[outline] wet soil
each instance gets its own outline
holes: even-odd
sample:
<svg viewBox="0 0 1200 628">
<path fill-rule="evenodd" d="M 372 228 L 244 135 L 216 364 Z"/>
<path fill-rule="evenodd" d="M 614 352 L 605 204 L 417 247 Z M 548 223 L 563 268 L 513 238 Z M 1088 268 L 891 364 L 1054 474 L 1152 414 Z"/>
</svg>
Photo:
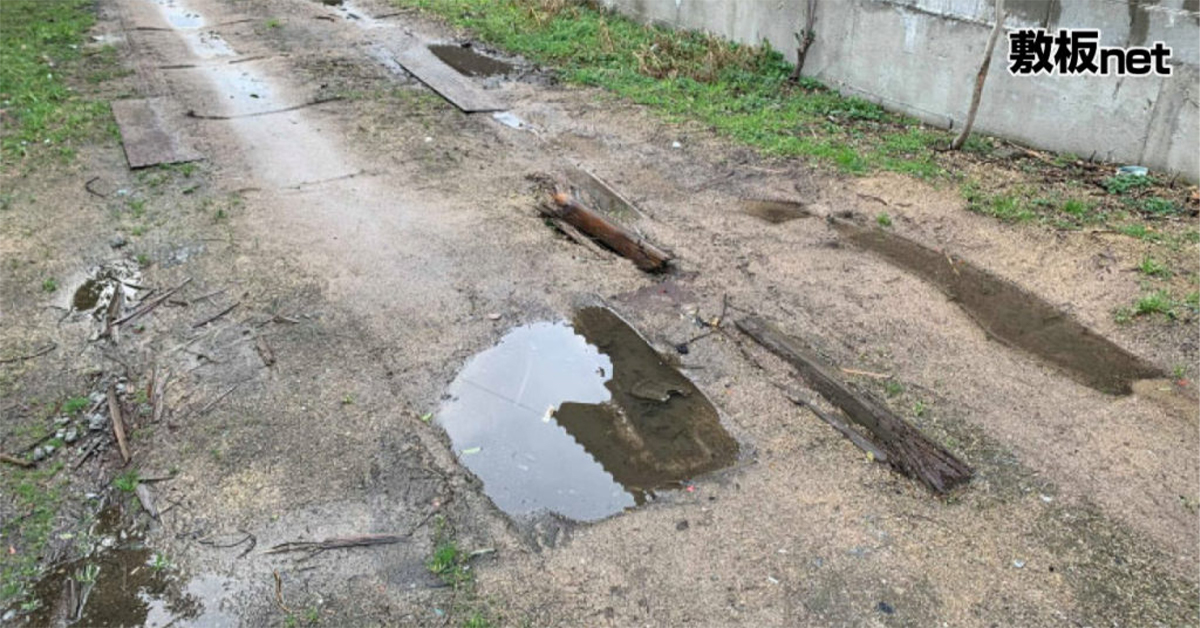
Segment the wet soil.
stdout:
<svg viewBox="0 0 1200 628">
<path fill-rule="evenodd" d="M 885 230 L 859 226 L 846 221 L 835 221 L 836 228 L 850 241 L 927 280 L 943 291 L 992 337 L 1007 345 L 1024 350 L 1062 368 L 1083 383 L 1104 392 L 1123 395 L 1132 393 L 1132 383 L 1144 379 L 1156 379 L 1165 376 L 1163 370 L 1130 353 L 1076 321 L 1068 314 L 1021 288 L 946 252 L 936 251 Z"/>
<path fill-rule="evenodd" d="M 976 266 L 1065 309 L 1082 324 L 1162 368 L 1196 362 L 1195 329 L 1175 322 L 1116 326 L 1110 313 L 1138 294 L 1138 244 L 1109 236 L 1044 235 L 968 214 L 957 192 L 888 176 L 846 180 L 795 162 L 774 162 L 594 90 L 490 78 L 521 127 L 460 113 L 386 63 L 377 52 L 463 37 L 410 12 L 380 20 L 350 19 L 308 0 L 175 0 L 206 26 L 170 30 L 169 15 L 135 0 L 103 0 L 102 33 L 120 35 L 122 60 L 137 71 L 119 92 L 173 97 L 184 110 L 233 118 L 181 122 L 207 154 L 193 180 L 175 172 L 147 206 L 147 230 L 126 248 L 155 259 L 140 284 L 162 289 L 195 279 L 115 343 L 89 343 L 93 329 L 51 307 L 74 295 L 42 295 L 45 277 L 73 277 L 114 254 L 100 235 L 135 227 L 117 202 L 87 194 L 80 182 L 101 175 L 104 190 L 135 185 L 116 144 L 81 153 L 81 165 L 8 180 L 14 199 L 0 221 L 6 281 L 0 283 L 5 357 L 57 343 L 59 351 L 2 366 L 3 410 L 28 423 L 43 420 L 45 404 L 126 380 L 134 467 L 179 470 L 161 485 L 162 527 L 147 538 L 187 574 L 220 574 L 232 596 L 224 608 L 246 625 L 284 625 L 275 587 L 294 614 L 314 612 L 323 625 L 457 625 L 484 603 L 495 625 L 1020 625 L 1196 623 L 1196 412 L 1170 411 L 1141 392 L 1119 396 L 1098 392 L 1027 353 L 996 342 L 928 277 L 852 245 L 820 219 L 767 224 L 743 214 L 742 199 L 801 197 L 813 215 L 872 215 L 884 203 L 897 232 L 931 248 L 946 247 Z M 586 401 L 536 408 L 538 426 L 567 424 L 573 404 L 596 456 L 561 428 L 619 504 L 637 504 L 636 491 L 656 497 L 628 513 L 570 526 L 556 514 L 509 517 L 469 465 L 493 443 L 457 446 L 433 420 L 456 376 L 510 334 L 534 327 L 591 353 L 580 364 L 621 361 L 579 334 L 606 321 L 557 323 L 597 299 L 611 301 L 654 352 L 688 346 L 672 376 L 588 382 Z M 784 364 L 712 326 L 742 311 L 769 317 L 841 365 L 868 375 L 848 375 L 979 471 L 968 490 L 944 501 L 868 460 L 826 425 L 780 396 L 772 381 L 800 387 Z M 683 269 L 669 278 L 648 277 L 623 260 L 594 257 L 541 222 L 526 173 L 559 172 L 563 162 L 583 164 L 638 204 L 622 222 L 674 251 Z M 711 405 L 727 438 L 667 419 L 644 427 L 666 446 L 639 450 L 606 405 L 621 402 L 646 414 L 700 399 Z M 698 442 L 719 453 L 737 446 L 739 465 L 709 472 L 676 467 L 669 479 L 630 472 L 627 489 L 598 459 L 646 455 L 634 469 L 707 455 Z M 410 534 L 406 543 L 326 552 L 303 562 L 259 551 L 274 544 L 370 533 Z M 433 548 L 450 537 L 472 558 L 478 595 L 443 585 L 425 566 Z M 83 460 L 77 475 L 105 484 L 124 467 L 112 444 Z M 137 400 L 154 370 L 171 372 L 161 423 Z M 205 247 L 170 267 L 161 253 L 199 242 Z M 378 17 L 396 11 L 387 3 L 364 0 L 355 9 Z M 238 309 L 199 330 L 192 325 L 236 301 Z M 6 452 L 22 442 L 7 422 L 0 429 Z M 55 453 L 74 466 L 87 450 L 78 445 Z M 314 94 L 335 92 L 347 98 L 306 107 Z M 226 546 L 248 536 L 258 539 L 258 551 Z"/>
<path fill-rule="evenodd" d="M 428 45 L 429 50 L 440 59 L 463 75 L 474 77 L 484 77 L 506 75 L 514 71 L 514 66 L 507 62 L 482 54 L 469 45 L 444 44 L 444 45 Z"/>
<path fill-rule="evenodd" d="M 771 224 L 779 224 L 800 218 L 808 217 L 812 215 L 804 206 L 804 204 L 794 201 L 764 200 L 747 200 L 742 202 L 743 211 L 748 214 L 754 216 Z"/>
<path fill-rule="evenodd" d="M 42 604 L 25 619 L 31 626 L 92 626 L 98 628 L 153 628 L 228 625 L 237 619 L 217 608 L 223 597 L 222 578 L 210 577 L 187 579 L 180 578 L 166 556 L 147 547 L 143 533 L 125 527 L 120 506 L 110 506 L 100 512 L 89 536 L 98 540 L 91 555 L 57 565 L 38 583 L 34 595 Z"/>
</svg>

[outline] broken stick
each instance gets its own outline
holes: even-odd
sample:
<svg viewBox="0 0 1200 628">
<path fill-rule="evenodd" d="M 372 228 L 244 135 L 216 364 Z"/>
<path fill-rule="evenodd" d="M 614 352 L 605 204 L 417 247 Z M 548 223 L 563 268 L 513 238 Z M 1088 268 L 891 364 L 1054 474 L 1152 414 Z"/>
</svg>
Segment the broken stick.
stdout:
<svg viewBox="0 0 1200 628">
<path fill-rule="evenodd" d="M 0 454 L 0 462 L 10 464 L 24 468 L 31 468 L 35 466 L 34 462 L 7 454 Z"/>
<path fill-rule="evenodd" d="M 390 544 L 394 544 L 408 539 L 412 533 L 405 534 L 372 534 L 343 537 L 332 537 L 319 541 L 306 541 L 286 542 L 274 546 L 263 553 L 270 554 L 300 551 L 308 552 L 311 556 L 327 550 Z"/>
<path fill-rule="evenodd" d="M 127 444 L 119 402 L 116 393 L 115 384 L 110 384 L 107 392 L 107 396 L 113 432 L 117 439 L 121 455 L 126 465 L 131 459 Z"/>
<path fill-rule="evenodd" d="M 809 348 L 800 341 L 786 335 L 769 323 L 758 317 L 750 316 L 738 321 L 737 326 L 742 332 L 795 367 L 808 385 L 845 413 L 848 418 L 864 428 L 871 443 L 885 454 L 887 463 L 897 470 L 920 481 L 936 493 L 944 493 L 969 480 L 973 474 L 972 469 L 943 448 L 925 438 L 918 430 L 883 406 L 851 389 Z"/>
<path fill-rule="evenodd" d="M 621 255 L 634 262 L 640 269 L 651 272 L 663 271 L 671 259 L 670 255 L 659 249 L 636 234 L 583 205 L 565 193 L 560 192 L 553 195 L 553 205 L 541 209 L 553 218 L 560 219 L 588 235 L 598 240 Z"/>
<path fill-rule="evenodd" d="M 176 292 L 192 281 L 192 279 L 188 278 L 175 287 L 169 290 L 152 301 L 138 308 L 129 314 L 113 322 L 112 326 L 119 326 L 131 321 L 147 313 L 160 305 Z"/>
</svg>

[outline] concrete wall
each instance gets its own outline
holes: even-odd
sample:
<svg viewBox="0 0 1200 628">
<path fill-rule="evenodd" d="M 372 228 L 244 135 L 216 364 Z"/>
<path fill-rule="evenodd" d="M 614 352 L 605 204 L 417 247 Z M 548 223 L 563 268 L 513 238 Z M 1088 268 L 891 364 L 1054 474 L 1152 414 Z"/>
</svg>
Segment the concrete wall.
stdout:
<svg viewBox="0 0 1200 628">
<path fill-rule="evenodd" d="M 1173 73 L 1170 77 L 1012 76 L 1007 71 L 1008 44 L 1003 36 L 997 44 L 975 129 L 1041 148 L 1177 172 L 1194 181 L 1200 176 L 1200 0 L 1008 0 L 1007 28 L 1100 28 L 1102 45 L 1133 46 L 1163 41 L 1172 48 Z M 958 128 L 963 121 L 994 16 L 994 0 L 817 0 L 816 39 L 808 54 L 804 72 L 847 94 L 857 95 L 945 128 Z M 807 0 L 604 0 L 606 5 L 638 18 L 677 28 L 704 30 L 749 44 L 767 41 L 795 61 L 795 33 L 803 29 Z"/>
</svg>

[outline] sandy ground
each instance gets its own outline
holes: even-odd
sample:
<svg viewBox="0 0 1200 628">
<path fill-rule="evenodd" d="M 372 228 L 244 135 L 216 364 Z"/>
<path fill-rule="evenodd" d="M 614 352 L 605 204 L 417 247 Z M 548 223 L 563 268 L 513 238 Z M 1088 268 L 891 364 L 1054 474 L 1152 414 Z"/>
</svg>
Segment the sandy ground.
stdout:
<svg viewBox="0 0 1200 628">
<path fill-rule="evenodd" d="M 845 243 L 820 216 L 848 212 L 867 221 L 885 206 L 900 233 L 962 257 L 1030 290 L 1165 371 L 1197 361 L 1195 322 L 1116 325 L 1111 311 L 1136 297 L 1139 243 L 1120 236 L 1057 233 L 1003 225 L 965 211 L 958 193 L 893 175 L 845 179 L 792 163 L 767 162 L 700 129 L 662 123 L 653 114 L 592 90 L 562 87 L 534 68 L 521 80 L 483 82 L 533 129 L 511 129 L 484 114 L 465 116 L 407 76 L 378 62 L 380 53 L 455 35 L 410 13 L 361 20 L 308 0 L 175 0 L 214 27 L 173 29 L 161 4 L 139 0 L 103 0 L 100 30 L 120 37 L 133 95 L 165 97 L 194 114 L 184 129 L 204 154 L 199 196 L 177 175 L 154 198 L 160 226 L 136 244 L 155 258 L 147 279 L 164 287 L 191 277 L 184 301 L 224 289 L 218 296 L 158 311 L 114 347 L 89 342 L 93 321 L 54 322 L 62 313 L 6 293 L 6 338 L 50 338 L 71 351 L 8 372 L 11 391 L 28 396 L 44 374 L 62 370 L 83 383 L 119 371 L 136 380 L 151 366 L 176 373 L 166 421 L 134 445 L 142 469 L 178 469 L 177 477 L 156 487 L 169 509 L 150 537 L 178 562 L 183 578 L 221 582 L 204 596 L 209 618 L 249 626 L 283 625 L 282 597 L 290 608 L 317 608 L 325 625 L 442 625 L 461 622 L 470 604 L 505 626 L 996 626 L 1185 626 L 1197 622 L 1197 415 L 1193 392 L 1153 382 L 1122 398 L 1086 388 L 1037 358 L 999 345 L 933 286 Z M 743 450 L 738 464 L 645 506 L 587 526 L 547 516 L 514 520 L 495 509 L 454 456 L 441 430 L 425 421 L 464 362 L 518 324 L 567 318 L 581 304 L 606 301 L 663 351 L 698 333 L 693 314 L 714 317 L 727 297 L 734 317 L 750 311 L 772 319 L 843 367 L 892 374 L 904 389 L 887 402 L 977 469 L 971 485 L 944 499 L 868 459 L 810 413 L 789 403 L 772 383 L 798 385 L 787 366 L 732 330 L 695 342 L 681 365 L 716 406 Z M 564 163 L 582 164 L 615 184 L 645 211 L 627 223 L 677 255 L 679 271 L 666 279 L 644 274 L 622 259 L 598 258 L 544 225 L 529 174 L 557 172 Z M 79 170 L 9 182 L 26 197 L 54 198 L 53 213 L 83 207 L 66 242 L 42 214 L 8 212 L 0 249 L 6 258 L 40 260 L 64 276 L 111 256 L 112 202 L 84 192 L 78 178 L 95 172 L 109 191 L 133 181 L 116 148 L 84 154 Z M 479 583 L 466 602 L 424 569 L 435 539 L 449 530 L 466 549 L 496 549 L 471 563 Z M 260 551 L 277 543 L 339 535 L 412 531 L 404 544 L 327 552 L 306 561 Z M 815 216 L 772 225 L 739 211 L 744 197 L 804 201 Z M 258 551 L 220 545 L 244 532 L 256 537 Z M 363 18 L 395 11 L 363 0 L 352 8 Z M 104 477 L 115 458 L 112 451 L 83 468 Z M 349 90 L 354 97 L 264 115 Z M 192 324 L 236 302 L 233 313 L 197 330 Z M 885 399 L 882 381 L 862 376 L 855 383 Z M 647 289 L 660 281 L 674 282 L 669 297 Z M 13 278 L 34 277 L 16 265 Z"/>
</svg>

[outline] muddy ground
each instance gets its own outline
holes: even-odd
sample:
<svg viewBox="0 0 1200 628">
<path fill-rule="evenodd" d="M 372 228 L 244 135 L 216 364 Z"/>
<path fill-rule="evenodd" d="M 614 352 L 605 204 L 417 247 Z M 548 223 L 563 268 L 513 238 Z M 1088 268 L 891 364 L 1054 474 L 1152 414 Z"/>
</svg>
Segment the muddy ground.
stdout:
<svg viewBox="0 0 1200 628">
<path fill-rule="evenodd" d="M 1198 450 L 1195 384 L 1197 349 L 1195 320 L 1116 322 L 1112 313 L 1140 293 L 1136 272 L 1146 244 L 1115 233 L 1057 232 L 970 215 L 958 193 L 897 175 L 849 179 L 793 162 L 774 161 L 593 90 L 563 87 L 547 71 L 513 58 L 518 72 L 476 80 L 526 123 L 517 130 L 485 114 L 465 115 L 383 58 L 412 44 L 459 41 L 456 34 L 414 13 L 366 0 L 341 9 L 308 0 L 102 0 L 96 35 L 115 42 L 132 74 L 106 87 L 113 96 L 164 97 L 205 159 L 194 165 L 129 172 L 118 142 L 98 143 L 69 164 L 6 176 L 0 247 L 4 260 L 0 345 L 7 355 L 48 354 L 2 363 L 5 452 L 29 447 L 28 424 L 54 420 L 53 399 L 94 395 L 75 424 L 84 437 L 50 454 L 74 472 L 62 490 L 70 497 L 41 560 L 48 565 L 119 529 L 86 523 L 117 507 L 126 530 L 148 528 L 144 542 L 167 567 L 157 602 L 113 601 L 112 625 L 458 625 L 1185 626 L 1197 622 Z M 449 385 L 467 361 L 521 324 L 567 320 L 582 306 L 607 304 L 673 360 L 713 404 L 740 451 L 732 467 L 696 478 L 640 507 L 590 524 L 546 514 L 510 517 L 495 507 L 434 419 Z M 1028 290 L 1163 371 L 1164 380 L 1137 383 L 1129 396 L 1099 392 L 1037 357 L 994 340 L 937 287 L 846 241 L 823 217 L 837 214 L 870 223 L 883 206 L 900 234 L 967 260 Z M 866 457 L 814 415 L 784 398 L 776 383 L 804 389 L 784 363 L 748 340 L 726 322 L 749 312 L 769 318 L 841 366 L 868 374 L 849 377 L 977 469 L 971 484 L 943 499 Z M 618 218 L 676 255 L 677 271 L 655 277 L 614 256 L 599 256 L 560 235 L 538 216 L 536 174 L 561 172 L 564 164 L 581 164 L 621 188 L 645 213 Z M 70 303 L 90 268 L 119 260 L 138 266 L 134 299 L 146 303 L 190 279 L 177 293 L 113 338 L 97 338 L 104 324 Z M 275 544 L 370 533 L 405 534 L 401 543 L 307 553 L 266 553 Z M 87 430 L 88 415 L 105 419 L 110 385 L 126 415 L 133 461 L 125 466 L 106 429 Z M 56 625 L 67 612 L 58 585 L 37 587 L 40 609 L 8 616 L 13 625 Z M 800 200 L 812 215 L 774 224 L 741 211 L 744 198 Z M 152 521 L 126 491 L 101 489 L 132 467 L 147 479 L 161 515 Z M 446 583 L 427 564 L 437 545 L 449 541 L 468 554 L 463 579 Z M 676 349 L 722 312 L 724 330 Z M 63 278 L 54 295 L 40 289 L 47 276 Z"/>
</svg>

